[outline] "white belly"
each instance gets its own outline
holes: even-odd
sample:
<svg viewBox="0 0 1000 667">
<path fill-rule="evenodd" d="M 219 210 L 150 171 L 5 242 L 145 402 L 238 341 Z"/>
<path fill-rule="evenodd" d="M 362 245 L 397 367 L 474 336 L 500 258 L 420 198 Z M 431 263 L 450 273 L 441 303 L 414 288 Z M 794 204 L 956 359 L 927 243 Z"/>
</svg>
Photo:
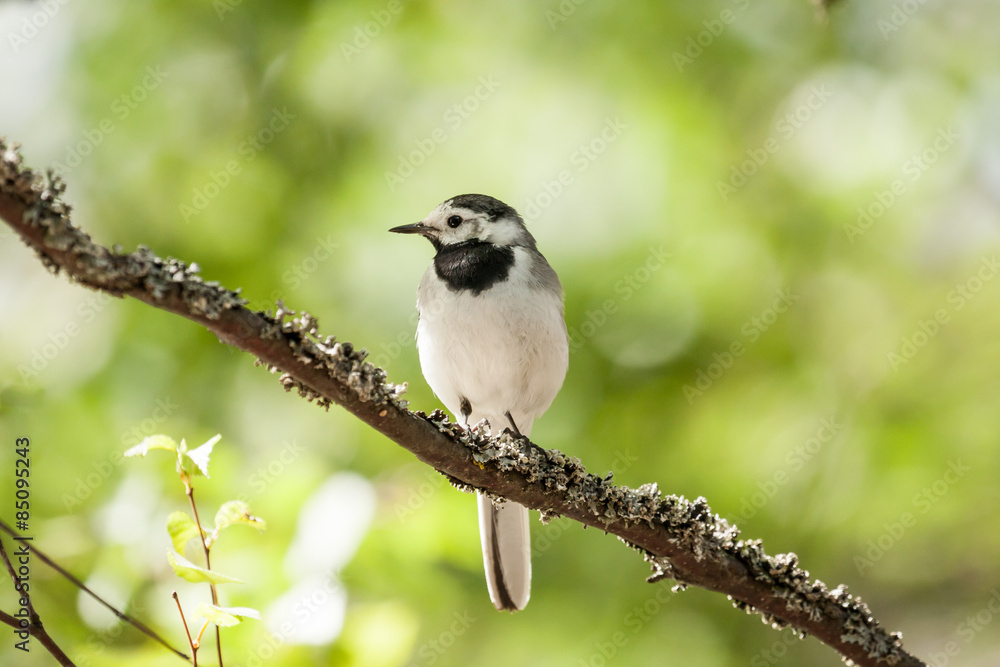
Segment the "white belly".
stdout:
<svg viewBox="0 0 1000 667">
<path fill-rule="evenodd" d="M 432 389 L 450 411 L 461 420 L 461 399 L 466 398 L 473 408 L 469 421 L 472 425 L 486 417 L 495 431 L 509 426 L 504 413 L 510 412 L 522 433 L 528 435 L 532 421 L 548 408 L 562 384 L 568 364 L 568 348 L 560 294 L 529 287 L 530 282 L 526 273 L 527 258 L 519 250 L 508 279 L 475 296 L 471 291 L 451 291 L 437 278 L 432 265 L 422 280 L 418 302 L 420 317 L 417 329 L 417 345 L 423 373 Z"/>
</svg>

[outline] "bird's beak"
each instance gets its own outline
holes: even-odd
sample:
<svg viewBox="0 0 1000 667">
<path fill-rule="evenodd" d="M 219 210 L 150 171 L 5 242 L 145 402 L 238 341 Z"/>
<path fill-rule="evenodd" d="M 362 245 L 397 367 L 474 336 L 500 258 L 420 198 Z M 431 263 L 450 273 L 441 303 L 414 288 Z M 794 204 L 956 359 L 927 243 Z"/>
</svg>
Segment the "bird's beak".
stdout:
<svg viewBox="0 0 1000 667">
<path fill-rule="evenodd" d="M 420 222 L 411 224 L 399 226 L 389 229 L 390 232 L 405 234 L 426 234 L 432 231 L 433 228 L 423 224 L 423 222 Z"/>
</svg>

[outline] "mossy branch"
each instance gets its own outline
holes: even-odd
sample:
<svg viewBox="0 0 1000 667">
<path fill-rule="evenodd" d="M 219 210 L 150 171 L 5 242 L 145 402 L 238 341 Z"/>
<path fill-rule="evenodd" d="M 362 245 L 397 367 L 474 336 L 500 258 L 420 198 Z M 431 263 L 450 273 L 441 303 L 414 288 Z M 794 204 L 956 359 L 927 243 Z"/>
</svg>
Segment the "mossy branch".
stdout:
<svg viewBox="0 0 1000 667">
<path fill-rule="evenodd" d="M 280 304 L 275 315 L 251 311 L 238 293 L 199 278 L 197 266 L 173 259 L 161 259 L 144 247 L 126 254 L 99 245 L 70 223 L 70 208 L 59 199 L 64 186 L 49 174 L 38 174 L 24 167 L 17 150 L 0 141 L 0 215 L 53 272 L 63 271 L 72 281 L 120 297 L 128 296 L 197 322 L 228 344 L 252 354 L 273 372 L 280 372 L 281 385 L 326 408 L 339 405 L 445 475 L 458 487 L 479 489 L 550 515 L 560 515 L 615 535 L 642 554 L 653 567 L 652 581 L 670 577 L 681 586 L 694 585 L 730 596 L 738 609 L 761 615 L 766 623 L 816 637 L 856 664 L 915 666 L 925 664 L 902 649 L 900 634 L 884 631 L 864 602 L 848 593 L 844 585 L 831 589 L 799 567 L 795 554 L 767 555 L 758 540 L 740 539 L 739 530 L 712 512 L 704 498 L 693 500 L 661 494 L 654 483 L 632 490 L 588 473 L 579 460 L 505 434 L 491 438 L 462 430 L 438 411 L 428 415 L 408 410 L 401 396 L 405 387 L 388 383 L 384 371 L 365 361 L 366 352 L 319 334 L 317 320 L 305 313 L 297 315 Z"/>
</svg>

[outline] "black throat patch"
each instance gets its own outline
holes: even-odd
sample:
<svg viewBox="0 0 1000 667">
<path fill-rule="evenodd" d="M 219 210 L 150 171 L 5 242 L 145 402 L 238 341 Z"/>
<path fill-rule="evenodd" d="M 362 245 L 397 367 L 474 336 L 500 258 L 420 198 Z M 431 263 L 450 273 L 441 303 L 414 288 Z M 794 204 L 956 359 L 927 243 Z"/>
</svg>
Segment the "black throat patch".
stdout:
<svg viewBox="0 0 1000 667">
<path fill-rule="evenodd" d="M 484 241 L 468 241 L 440 248 L 434 259 L 435 272 L 451 291 L 471 290 L 475 296 L 506 279 L 514 262 L 514 249 L 508 246 L 498 246 Z"/>
</svg>

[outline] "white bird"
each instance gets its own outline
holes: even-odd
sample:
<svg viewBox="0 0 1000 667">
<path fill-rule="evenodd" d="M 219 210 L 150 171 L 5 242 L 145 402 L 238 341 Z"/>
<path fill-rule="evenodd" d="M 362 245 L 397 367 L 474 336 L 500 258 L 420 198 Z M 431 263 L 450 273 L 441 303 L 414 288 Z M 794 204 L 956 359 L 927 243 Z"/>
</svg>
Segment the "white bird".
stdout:
<svg viewBox="0 0 1000 667">
<path fill-rule="evenodd" d="M 431 389 L 464 426 L 469 427 L 486 419 L 493 434 L 507 428 L 528 438 L 534 420 L 547 409 L 563 384 L 568 364 L 567 332 L 563 314 L 563 290 L 557 275 L 537 249 L 535 240 L 516 211 L 496 198 L 467 193 L 444 201 L 419 223 L 392 228 L 391 232 L 421 234 L 431 242 L 437 253 L 418 286 L 417 305 L 419 316 L 416 338 L 422 371 Z M 527 508 L 509 501 L 497 506 L 481 493 L 478 497 L 481 542 L 489 595 L 497 610 L 523 610 L 530 597 L 531 557 Z"/>
</svg>

